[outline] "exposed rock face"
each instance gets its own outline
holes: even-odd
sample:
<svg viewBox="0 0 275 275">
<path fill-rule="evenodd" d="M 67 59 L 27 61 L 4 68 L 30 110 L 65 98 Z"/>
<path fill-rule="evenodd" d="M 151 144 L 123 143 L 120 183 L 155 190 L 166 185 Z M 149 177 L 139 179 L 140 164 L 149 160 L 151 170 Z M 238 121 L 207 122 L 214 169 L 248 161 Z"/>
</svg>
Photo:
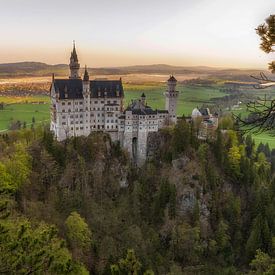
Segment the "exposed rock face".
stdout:
<svg viewBox="0 0 275 275">
<path fill-rule="evenodd" d="M 178 159 L 173 160 L 172 163 L 174 169 L 178 169 L 180 170 L 184 168 L 188 163 L 189 161 L 190 163 L 190 159 L 186 156 L 184 156 Z"/>
<path fill-rule="evenodd" d="M 190 186 L 186 186 L 181 192 L 181 194 L 179 198 L 179 210 L 180 214 L 185 215 L 192 212 L 194 209 L 196 202 L 196 198 L 194 190 Z"/>
<path fill-rule="evenodd" d="M 162 132 L 151 132 L 153 133 L 149 133 L 147 139 L 147 158 L 149 159 L 153 157 L 154 155 L 155 157 L 159 156 L 159 152 L 158 150 L 163 142 L 164 142 L 163 137 L 164 136 L 160 133 Z"/>
</svg>

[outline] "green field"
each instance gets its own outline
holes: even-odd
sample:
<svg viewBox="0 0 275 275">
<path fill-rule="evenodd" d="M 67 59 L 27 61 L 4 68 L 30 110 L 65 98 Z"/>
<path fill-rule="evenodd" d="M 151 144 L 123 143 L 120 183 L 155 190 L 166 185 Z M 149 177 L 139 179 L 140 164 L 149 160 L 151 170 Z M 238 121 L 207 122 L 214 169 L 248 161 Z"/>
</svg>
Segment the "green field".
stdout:
<svg viewBox="0 0 275 275">
<path fill-rule="evenodd" d="M 259 145 L 261 142 L 265 144 L 268 143 L 270 148 L 272 149 L 274 148 L 275 150 L 275 136 L 272 135 L 266 132 L 264 133 L 255 134 L 257 133 L 251 133 L 256 145 Z M 232 113 L 237 116 L 241 116 L 241 118 L 243 118 L 247 117 L 249 113 L 246 107 L 243 103 L 238 110 L 233 110 Z M 271 94 L 267 95 L 270 96 L 275 97 L 275 94 L 272 94 L 272 91 Z M 262 98 L 262 95 L 260 94 L 256 94 L 259 96 Z"/>
<path fill-rule="evenodd" d="M 225 94 L 219 91 L 219 86 L 214 86 L 210 88 L 206 87 L 184 86 L 178 84 L 179 98 L 178 103 L 177 114 L 180 116 L 184 114 L 185 116 L 189 116 L 195 107 L 200 106 L 204 103 L 213 104 L 209 101 L 212 98 L 225 96 Z M 163 94 L 166 89 L 166 85 L 133 85 L 125 85 L 125 106 L 131 102 L 131 99 L 139 98 L 143 92 L 145 93 L 147 102 L 152 108 L 161 109 L 165 109 L 165 98 Z"/>
<path fill-rule="evenodd" d="M 48 122 L 50 117 L 49 108 L 49 103 L 43 104 L 21 103 L 14 103 L 16 104 L 12 104 L 5 106 L 4 110 L 0 110 L 0 132 L 2 132 L 8 129 L 9 125 L 14 121 L 20 120 L 22 122 L 26 122 L 29 127 L 32 123 L 33 116 L 35 118 L 35 122 L 36 124 L 44 122 Z"/>
</svg>

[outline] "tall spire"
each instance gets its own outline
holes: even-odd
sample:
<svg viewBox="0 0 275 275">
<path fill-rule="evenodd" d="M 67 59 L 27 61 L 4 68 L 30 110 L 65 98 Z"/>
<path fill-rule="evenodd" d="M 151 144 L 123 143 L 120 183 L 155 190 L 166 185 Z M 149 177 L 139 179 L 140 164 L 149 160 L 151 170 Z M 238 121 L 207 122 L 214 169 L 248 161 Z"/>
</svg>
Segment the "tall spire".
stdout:
<svg viewBox="0 0 275 275">
<path fill-rule="evenodd" d="M 89 75 L 87 70 L 87 66 L 85 64 L 85 69 L 84 74 L 83 81 L 89 81 Z"/>
<path fill-rule="evenodd" d="M 73 49 L 71 53 L 70 62 L 70 78 L 80 78 L 79 74 L 80 64 L 78 63 L 78 59 L 76 51 L 75 42 L 74 40 L 73 43 Z"/>
<path fill-rule="evenodd" d="M 75 40 L 73 40 L 73 51 L 71 53 L 71 60 L 75 61 L 73 62 L 78 62 L 78 57 L 77 56 L 75 44 Z"/>
</svg>

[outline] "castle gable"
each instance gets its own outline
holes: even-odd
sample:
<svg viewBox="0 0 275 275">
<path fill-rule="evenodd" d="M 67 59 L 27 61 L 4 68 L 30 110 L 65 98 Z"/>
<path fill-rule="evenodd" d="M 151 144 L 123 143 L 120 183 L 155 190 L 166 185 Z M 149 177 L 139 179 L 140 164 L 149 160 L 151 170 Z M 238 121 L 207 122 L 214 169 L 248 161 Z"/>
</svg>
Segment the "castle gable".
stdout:
<svg viewBox="0 0 275 275">
<path fill-rule="evenodd" d="M 56 79 L 54 82 L 56 92 L 60 93 L 59 94 L 59 99 L 79 99 L 83 98 L 83 89 L 82 80 L 80 79 Z"/>
<path fill-rule="evenodd" d="M 121 80 L 94 80 L 90 82 L 90 89 L 92 98 L 101 98 L 108 97 L 106 98 L 120 97 L 124 96 L 123 86 L 122 85 Z M 55 89 L 59 94 L 59 99 L 83 99 L 83 83 L 81 79 L 56 79 L 54 82 Z"/>
<path fill-rule="evenodd" d="M 91 80 L 90 83 L 91 97 L 94 98 L 103 97 L 101 98 L 108 97 L 106 98 L 119 97 L 124 97 L 124 93 L 122 84 L 121 80 Z"/>
</svg>

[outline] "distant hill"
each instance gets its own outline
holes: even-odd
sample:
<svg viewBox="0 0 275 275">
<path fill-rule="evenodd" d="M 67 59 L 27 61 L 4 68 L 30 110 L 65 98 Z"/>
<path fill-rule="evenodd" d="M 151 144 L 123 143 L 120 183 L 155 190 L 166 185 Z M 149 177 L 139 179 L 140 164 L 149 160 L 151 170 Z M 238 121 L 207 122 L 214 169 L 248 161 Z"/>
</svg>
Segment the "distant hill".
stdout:
<svg viewBox="0 0 275 275">
<path fill-rule="evenodd" d="M 47 76 L 55 72 L 59 74 L 65 73 L 68 69 L 68 65 L 64 64 L 50 65 L 44 63 L 38 62 L 19 62 L 17 63 L 8 63 L 0 64 L 0 76 L 4 76 L 8 77 L 15 76 Z"/>
<path fill-rule="evenodd" d="M 152 65 L 141 65 L 118 67 L 87 68 L 90 73 L 96 75 L 115 75 L 138 74 L 191 74 L 202 75 L 205 77 L 230 80 L 247 81 L 251 80 L 250 77 L 251 74 L 255 75 L 259 74 L 260 70 L 250 69 L 232 69 L 218 68 L 203 66 L 174 66 L 163 64 L 154 64 Z M 67 64 L 61 64 L 51 65 L 39 62 L 20 62 L 16 63 L 10 63 L 0 64 L 0 77 L 13 77 L 36 76 L 48 76 L 54 73 L 58 76 L 63 76 L 68 74 L 69 68 Z"/>
</svg>

